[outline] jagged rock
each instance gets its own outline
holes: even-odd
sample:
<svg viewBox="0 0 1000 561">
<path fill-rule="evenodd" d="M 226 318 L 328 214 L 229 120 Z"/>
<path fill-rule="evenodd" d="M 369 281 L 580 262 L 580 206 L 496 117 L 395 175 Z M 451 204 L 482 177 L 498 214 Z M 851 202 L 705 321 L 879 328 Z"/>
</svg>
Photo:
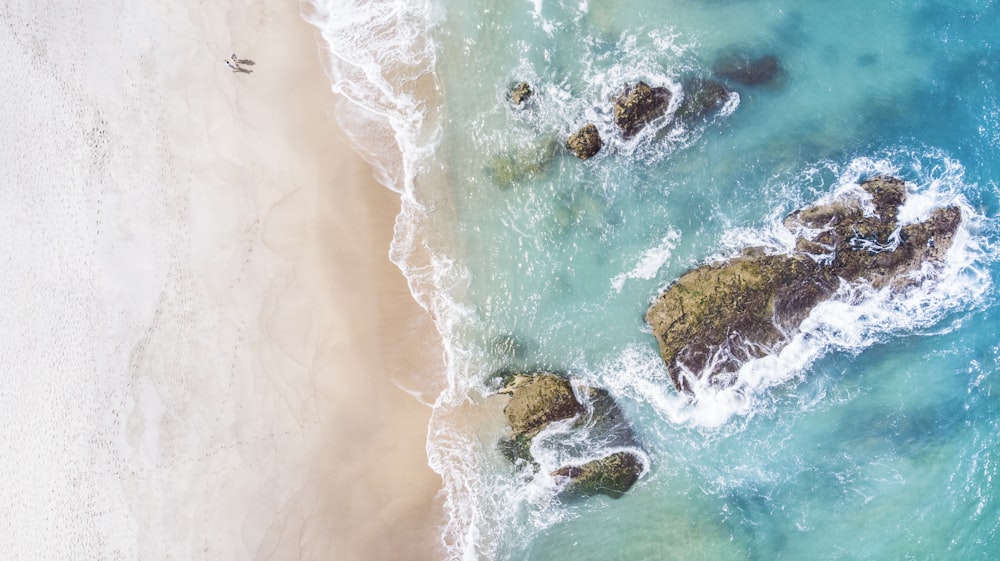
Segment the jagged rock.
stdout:
<svg viewBox="0 0 1000 561">
<path fill-rule="evenodd" d="M 547 372 L 531 374 L 504 374 L 503 378 L 505 385 L 498 391 L 511 397 L 503 411 L 512 430 L 511 436 L 500 441 L 498 446 L 502 454 L 514 463 L 523 462 L 539 467 L 531 452 L 532 439 L 552 423 L 576 417 L 572 430 L 587 430 L 588 437 L 602 446 L 638 448 L 638 443 L 633 431 L 613 397 L 604 388 L 582 388 L 587 406 L 577 400 L 570 381 L 562 376 Z M 552 474 L 570 478 L 569 493 L 584 496 L 601 492 L 616 497 L 628 490 L 644 469 L 642 460 L 631 452 L 618 452 L 580 466 L 566 466 L 558 468 Z"/>
<path fill-rule="evenodd" d="M 612 498 L 619 498 L 637 481 L 643 470 L 643 464 L 640 458 L 631 452 L 617 452 L 602 458 L 588 462 L 579 466 L 564 466 L 554 471 L 551 475 L 559 477 L 567 477 L 571 481 L 566 491 L 577 496 L 588 496 L 596 494 L 604 494 Z"/>
<path fill-rule="evenodd" d="M 782 74 L 778 58 L 772 54 L 755 58 L 745 52 L 732 52 L 720 57 L 713 66 L 713 74 L 731 80 L 740 84 L 751 86 L 762 86 L 774 84 L 778 81 Z"/>
<path fill-rule="evenodd" d="M 691 120 L 702 117 L 723 106 L 729 99 L 731 92 L 725 85 L 717 81 L 698 77 L 688 80 L 683 86 L 684 96 L 676 112 L 676 117 L 683 120 Z"/>
<path fill-rule="evenodd" d="M 686 273 L 652 303 L 646 315 L 674 384 L 680 391 L 690 391 L 690 381 L 684 372 L 707 377 L 710 382 L 728 386 L 742 362 L 779 350 L 814 306 L 831 296 L 842 282 L 866 281 L 876 288 L 890 286 L 899 288 L 912 281 L 905 274 L 919 268 L 923 262 L 942 260 L 962 219 L 958 207 L 938 208 L 927 221 L 900 227 L 897 223 L 898 208 L 906 198 L 903 181 L 889 177 L 877 177 L 862 184 L 863 189 L 870 197 L 874 213 L 866 212 L 858 200 L 839 200 L 793 212 L 785 220 L 785 226 L 799 238 L 792 255 L 767 255 L 762 248 L 748 248 L 742 255 L 724 262 L 704 265 Z"/>
<path fill-rule="evenodd" d="M 515 105 L 520 105 L 528 100 L 532 96 L 533 91 L 527 82 L 521 82 L 516 84 L 515 84 L 510 88 L 509 95 L 511 102 Z"/>
<path fill-rule="evenodd" d="M 630 138 L 639 132 L 650 122 L 666 114 L 671 100 L 671 93 L 666 87 L 652 87 L 641 81 L 633 86 L 627 87 L 623 93 L 613 99 L 614 121 L 621 130 L 625 138 Z"/>
<path fill-rule="evenodd" d="M 597 154 L 603 146 L 599 133 L 595 125 L 588 123 L 577 132 L 569 136 L 566 143 L 567 148 L 575 154 L 580 160 L 585 160 Z"/>
</svg>

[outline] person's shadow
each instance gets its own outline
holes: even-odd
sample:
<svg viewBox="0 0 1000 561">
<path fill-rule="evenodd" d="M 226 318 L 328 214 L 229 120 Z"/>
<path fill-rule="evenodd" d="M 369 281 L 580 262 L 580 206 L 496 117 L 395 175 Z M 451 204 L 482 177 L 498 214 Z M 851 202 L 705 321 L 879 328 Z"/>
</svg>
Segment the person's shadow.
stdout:
<svg viewBox="0 0 1000 561">
<path fill-rule="evenodd" d="M 241 65 L 250 66 L 254 66 L 255 64 L 254 60 L 248 59 L 237 59 L 236 62 Z"/>
</svg>

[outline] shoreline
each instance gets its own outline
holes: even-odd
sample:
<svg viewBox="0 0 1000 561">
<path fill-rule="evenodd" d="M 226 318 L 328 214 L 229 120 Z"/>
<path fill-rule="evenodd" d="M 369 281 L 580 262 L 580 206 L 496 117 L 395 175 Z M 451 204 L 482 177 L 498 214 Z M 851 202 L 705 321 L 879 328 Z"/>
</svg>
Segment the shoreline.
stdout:
<svg viewBox="0 0 1000 561">
<path fill-rule="evenodd" d="M 351 148 L 330 114 L 335 98 L 320 61 L 320 33 L 285 3 L 271 1 L 268 7 L 288 11 L 286 20 L 256 38 L 260 72 L 246 76 L 245 91 L 236 94 L 242 112 L 253 115 L 269 110 L 286 113 L 280 134 L 309 169 L 302 171 L 308 181 L 265 212 L 261 230 L 262 241 L 285 264 L 264 294 L 263 330 L 295 361 L 307 365 L 316 396 L 318 462 L 309 468 L 316 492 L 328 494 L 322 502 L 329 505 L 331 554 L 343 559 L 436 559 L 439 527 L 444 519 L 438 495 L 442 481 L 428 466 L 426 443 L 431 410 L 392 382 L 395 377 L 411 378 L 414 358 L 424 359 L 419 368 L 424 375 L 438 375 L 442 366 L 434 362 L 428 335 L 437 333 L 428 315 L 414 300 L 402 275 L 388 257 L 395 218 L 400 206 L 399 196 L 375 181 L 373 170 Z M 307 558 L 303 542 L 295 544 L 298 533 L 284 527 L 279 537 L 269 532 L 279 550 L 289 547 L 301 559 Z M 283 308 L 301 306 L 315 306 L 305 325 L 290 325 Z M 253 87 L 265 69 L 282 69 L 264 93 Z M 287 302 L 289 286 L 296 286 L 306 301 Z M 294 103 L 282 103 L 292 91 Z M 240 31 L 233 29 L 235 45 Z"/>
</svg>

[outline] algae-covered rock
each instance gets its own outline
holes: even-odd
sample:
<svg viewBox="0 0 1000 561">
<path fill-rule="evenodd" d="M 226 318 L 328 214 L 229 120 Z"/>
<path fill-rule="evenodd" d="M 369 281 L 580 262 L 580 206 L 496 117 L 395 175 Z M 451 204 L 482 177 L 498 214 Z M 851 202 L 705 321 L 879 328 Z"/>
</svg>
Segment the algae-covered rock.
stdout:
<svg viewBox="0 0 1000 561">
<path fill-rule="evenodd" d="M 722 55 L 713 66 L 713 74 L 728 79 L 743 85 L 754 86 L 766 86 L 778 83 L 782 75 L 782 71 L 778 58 L 773 55 L 755 57 L 746 52 L 734 51 Z"/>
<path fill-rule="evenodd" d="M 566 143 L 566 147 L 578 157 L 582 160 L 586 160 L 598 153 L 603 146 L 603 142 L 595 125 L 588 123 L 577 132 L 569 136 Z"/>
<path fill-rule="evenodd" d="M 580 386 L 583 403 L 576 398 L 571 381 L 563 376 L 547 372 L 531 374 L 502 374 L 505 385 L 498 393 L 511 396 L 504 410 L 512 435 L 498 442 L 499 451 L 513 464 L 526 463 L 538 469 L 538 460 L 531 455 L 532 440 L 543 430 L 553 423 L 576 418 L 569 430 L 578 434 L 582 431 L 589 445 L 599 449 L 608 447 L 637 449 L 639 445 L 632 428 L 614 399 L 605 389 Z M 617 452 L 600 459 L 577 466 L 558 467 L 552 474 L 567 477 L 571 480 L 568 489 L 572 494 L 584 496 L 596 493 L 603 493 L 616 497 L 628 490 L 645 468 L 642 461 L 634 452 Z"/>
<path fill-rule="evenodd" d="M 551 423 L 576 416 L 583 411 L 583 406 L 576 400 L 569 379 L 549 373 L 542 373 L 531 376 L 516 375 L 509 384 L 498 392 L 510 395 L 510 399 L 504 410 L 515 437 L 524 436 L 531 438 Z"/>
<path fill-rule="evenodd" d="M 676 112 L 676 118 L 684 120 L 691 120 L 703 117 L 723 106 L 729 99 L 731 92 L 725 85 L 718 81 L 698 77 L 686 81 L 683 86 L 683 98 Z"/>
<path fill-rule="evenodd" d="M 641 81 L 633 86 L 627 87 L 623 93 L 613 99 L 613 110 L 615 123 L 621 130 L 625 138 L 630 138 L 639 132 L 649 123 L 666 114 L 671 100 L 671 93 L 666 87 L 652 87 Z"/>
<path fill-rule="evenodd" d="M 710 382 L 728 385 L 743 362 L 779 350 L 815 306 L 832 295 L 842 281 L 866 281 L 876 288 L 900 287 L 912 281 L 906 275 L 926 261 L 942 260 L 962 219 L 958 207 L 938 208 L 927 221 L 900 227 L 897 222 L 898 209 L 905 199 L 905 187 L 902 181 L 891 177 L 876 177 L 861 185 L 870 198 L 868 211 L 859 200 L 843 199 L 793 212 L 785 220 L 785 226 L 799 238 L 793 254 L 767 255 L 762 248 L 749 248 L 740 256 L 721 263 L 706 264 L 684 274 L 651 304 L 646 316 L 674 384 L 679 390 L 690 391 L 691 378 L 706 376 Z"/>
<path fill-rule="evenodd" d="M 511 86 L 509 92 L 509 98 L 514 105 L 520 105 L 531 97 L 533 93 L 531 86 L 526 82 L 520 82 Z"/>
<path fill-rule="evenodd" d="M 644 468 L 642 461 L 636 454 L 622 451 L 614 453 L 599 459 L 591 461 L 579 466 L 563 466 L 550 474 L 557 477 L 567 477 L 570 481 L 566 491 L 574 495 L 583 497 L 598 494 L 604 494 L 612 498 L 618 498 L 631 488 L 638 479 Z"/>
</svg>

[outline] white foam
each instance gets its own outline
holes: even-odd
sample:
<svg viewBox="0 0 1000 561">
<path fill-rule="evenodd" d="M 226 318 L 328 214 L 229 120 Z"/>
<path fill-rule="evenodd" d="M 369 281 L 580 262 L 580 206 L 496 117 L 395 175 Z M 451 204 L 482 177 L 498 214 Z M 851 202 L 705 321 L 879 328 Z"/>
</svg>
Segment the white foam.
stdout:
<svg viewBox="0 0 1000 561">
<path fill-rule="evenodd" d="M 671 228 L 667 235 L 655 246 L 646 250 L 639 258 L 635 265 L 630 271 L 617 275 L 611 280 L 611 284 L 616 293 L 620 293 L 627 279 L 641 279 L 645 280 L 652 279 L 663 266 L 668 262 L 673 250 L 680 239 L 680 232 Z"/>
</svg>

